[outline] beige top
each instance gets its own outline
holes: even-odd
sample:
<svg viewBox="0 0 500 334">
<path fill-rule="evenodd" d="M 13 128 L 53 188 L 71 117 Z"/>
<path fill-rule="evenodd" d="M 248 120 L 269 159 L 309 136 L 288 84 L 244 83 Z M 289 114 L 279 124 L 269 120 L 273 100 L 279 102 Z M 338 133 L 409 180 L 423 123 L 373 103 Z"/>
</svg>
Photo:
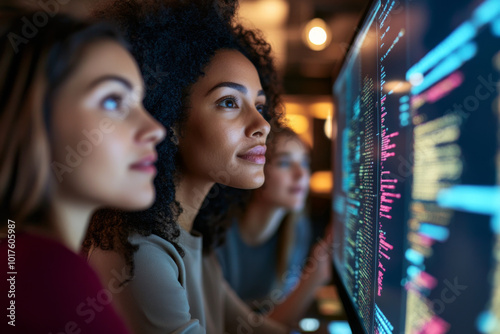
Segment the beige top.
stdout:
<svg viewBox="0 0 500 334">
<path fill-rule="evenodd" d="M 193 235 L 181 229 L 180 244 L 186 254 L 182 258 L 171 243 L 155 235 L 147 236 L 133 235 L 129 239 L 132 244 L 139 246 L 139 250 L 134 254 L 135 278 L 122 287 L 118 284 L 127 278 L 127 270 L 123 258 L 113 251 L 104 251 L 100 249 L 93 249 L 89 255 L 89 262 L 98 273 L 103 284 L 108 290 L 117 309 L 132 330 L 137 334 L 196 333 L 220 334 L 225 333 L 271 333 L 276 334 L 289 332 L 284 326 L 270 319 L 253 313 L 237 296 L 224 279 L 216 255 L 202 256 L 202 237 Z M 110 300 L 105 298 L 101 301 L 107 302 Z"/>
</svg>

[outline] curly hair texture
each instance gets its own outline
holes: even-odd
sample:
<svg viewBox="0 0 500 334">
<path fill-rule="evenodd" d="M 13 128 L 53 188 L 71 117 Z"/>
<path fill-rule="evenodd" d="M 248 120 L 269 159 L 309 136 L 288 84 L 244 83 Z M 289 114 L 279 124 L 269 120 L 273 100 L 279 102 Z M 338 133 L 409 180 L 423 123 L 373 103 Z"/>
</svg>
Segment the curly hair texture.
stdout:
<svg viewBox="0 0 500 334">
<path fill-rule="evenodd" d="M 137 250 L 128 240 L 129 234 L 136 233 L 146 236 L 154 234 L 172 243 L 182 257 L 184 253 L 178 242 L 180 228 L 177 223 L 177 219 L 182 210 L 181 204 L 175 200 L 175 185 L 181 176 L 178 152 L 178 139 L 175 134 L 188 130 L 183 128 L 188 115 L 189 95 L 191 86 L 203 75 L 203 71 L 219 49 L 234 49 L 239 51 L 251 61 L 257 69 L 268 103 L 265 113 L 265 118 L 272 123 L 281 121 L 282 115 L 277 76 L 271 55 L 271 47 L 263 38 L 260 32 L 246 29 L 233 23 L 237 3 L 233 0 L 213 1 L 162 1 L 158 0 L 132 1 L 118 0 L 97 11 L 95 16 L 113 21 L 123 30 L 143 74 L 147 89 L 144 104 L 147 110 L 168 129 L 167 139 L 158 146 L 158 172 L 155 182 L 157 193 L 156 200 L 152 207 L 146 211 L 130 213 L 109 209 L 101 210 L 95 214 L 90 225 L 83 247 L 84 252 L 88 252 L 91 247 L 99 247 L 104 250 L 115 250 L 122 253 L 130 270 L 130 277 L 134 275 L 133 253 Z M 212 240 L 217 238 L 213 235 L 224 231 L 216 226 L 211 226 L 207 229 L 201 228 L 205 240 Z M 230 206 L 227 200 L 220 205 L 212 201 L 214 215 L 224 214 Z"/>
</svg>

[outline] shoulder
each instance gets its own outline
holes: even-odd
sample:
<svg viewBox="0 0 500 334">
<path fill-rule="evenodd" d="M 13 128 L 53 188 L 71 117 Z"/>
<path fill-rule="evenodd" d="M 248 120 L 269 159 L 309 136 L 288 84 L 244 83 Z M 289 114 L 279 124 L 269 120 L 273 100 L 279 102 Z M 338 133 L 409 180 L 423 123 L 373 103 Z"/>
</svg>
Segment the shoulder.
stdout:
<svg viewBox="0 0 500 334">
<path fill-rule="evenodd" d="M 136 267 L 145 269 L 143 265 L 147 263 L 147 267 L 154 267 L 167 269 L 170 268 L 175 271 L 177 276 L 181 274 L 179 271 L 184 267 L 183 259 L 173 244 L 156 235 L 152 234 L 148 236 L 143 236 L 136 234 L 129 237 L 129 241 L 134 245 L 140 246 L 138 250 L 134 255 L 134 262 L 136 262 Z"/>
<path fill-rule="evenodd" d="M 17 322 L 22 330 L 29 331 L 30 326 L 36 326 L 39 331 L 51 331 L 58 327 L 63 328 L 68 323 L 74 323 L 73 327 L 100 333 L 116 328 L 117 333 L 122 333 L 126 331 L 124 326 L 107 300 L 106 290 L 101 284 L 97 275 L 87 263 L 84 258 L 70 250 L 60 243 L 56 241 L 45 237 L 23 233 L 16 237 L 15 249 L 17 274 L 15 278 L 16 290 L 15 300 L 18 317 L 16 315 Z M 88 304 L 88 300 L 95 300 L 101 311 L 97 315 Z M 0 248 L 2 254 L 5 246 L 2 241 Z"/>
<path fill-rule="evenodd" d="M 199 320 L 191 318 L 186 289 L 186 276 L 184 263 L 182 257 L 171 243 L 155 235 L 144 236 L 136 234 L 129 236 L 129 241 L 134 245 L 139 246 L 133 257 L 134 269 L 134 277 L 129 277 L 129 268 L 125 263 L 124 256 L 114 251 L 106 251 L 99 249 L 93 249 L 89 256 L 89 261 L 98 272 L 104 284 L 118 278 L 123 284 L 115 287 L 116 292 L 114 298 L 121 313 L 128 321 L 131 327 L 137 331 L 146 331 L 152 333 L 171 332 L 182 328 L 186 330 L 194 326 L 196 334 L 200 327 Z"/>
<path fill-rule="evenodd" d="M 21 268 L 24 273 L 35 272 L 37 277 L 41 279 L 45 277 L 55 278 L 59 281 L 66 281 L 70 280 L 74 286 L 80 282 L 86 282 L 95 283 L 96 274 L 89 266 L 83 257 L 69 249 L 61 243 L 48 237 L 40 236 L 29 233 L 21 233 L 16 236 L 15 250 L 16 258 L 16 264 L 20 270 Z M 6 246 L 2 245 L 1 249 Z"/>
<path fill-rule="evenodd" d="M 133 254 L 134 272 L 134 279 L 138 279 L 145 278 L 149 275 L 154 275 L 154 277 L 162 276 L 182 280 L 184 264 L 179 253 L 171 243 L 154 234 L 146 236 L 136 234 L 129 236 L 129 241 L 134 245 L 138 246 L 138 250 Z M 115 251 L 103 250 L 99 248 L 94 248 L 89 252 L 88 259 L 90 264 L 100 273 L 106 272 L 108 277 L 110 276 L 110 270 L 115 272 L 115 277 L 118 272 L 123 280 L 129 279 L 128 271 L 128 267 L 125 262 L 123 255 Z"/>
</svg>

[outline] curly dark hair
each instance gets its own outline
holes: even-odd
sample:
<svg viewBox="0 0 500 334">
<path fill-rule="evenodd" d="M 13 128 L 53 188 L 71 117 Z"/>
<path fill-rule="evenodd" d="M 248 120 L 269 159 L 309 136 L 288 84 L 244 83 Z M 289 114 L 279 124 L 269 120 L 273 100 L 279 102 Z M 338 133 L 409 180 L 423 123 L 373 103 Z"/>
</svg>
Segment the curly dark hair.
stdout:
<svg viewBox="0 0 500 334">
<path fill-rule="evenodd" d="M 271 48 L 258 30 L 249 30 L 233 22 L 238 2 L 233 0 L 213 1 L 162 1 L 158 0 L 134 1 L 117 0 L 96 12 L 97 18 L 110 20 L 116 23 L 123 31 L 131 46 L 132 52 L 138 62 L 146 83 L 146 96 L 144 102 L 146 109 L 168 129 L 176 129 L 181 135 L 188 113 L 190 87 L 204 74 L 204 70 L 219 49 L 235 49 L 245 55 L 256 67 L 268 102 L 263 116 L 271 123 L 281 122 L 282 113 L 277 76 L 271 55 Z M 91 247 L 99 247 L 104 250 L 117 250 L 124 255 L 126 263 L 130 268 L 130 276 L 134 275 L 133 253 L 138 249 L 127 240 L 131 232 L 146 236 L 154 234 L 172 243 L 182 257 L 184 253 L 178 242 L 180 228 L 176 221 L 182 210 L 180 203 L 175 200 L 175 184 L 179 180 L 180 174 L 177 139 L 173 131 L 168 131 L 167 139 L 158 146 L 158 172 L 155 182 L 157 193 L 156 201 L 151 208 L 145 211 L 132 213 L 109 209 L 101 210 L 93 216 L 82 250 L 87 253 Z M 209 229 L 200 229 L 208 243 L 217 238 L 214 234 L 222 233 L 223 229 L 211 225 Z M 212 201 L 214 215 L 224 215 L 230 206 L 228 201 L 218 205 Z"/>
</svg>

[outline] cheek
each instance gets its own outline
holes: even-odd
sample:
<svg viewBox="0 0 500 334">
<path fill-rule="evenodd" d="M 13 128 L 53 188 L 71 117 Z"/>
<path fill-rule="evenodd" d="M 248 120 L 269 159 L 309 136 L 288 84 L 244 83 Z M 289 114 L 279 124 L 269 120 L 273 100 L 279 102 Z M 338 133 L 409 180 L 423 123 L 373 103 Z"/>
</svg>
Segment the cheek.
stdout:
<svg viewBox="0 0 500 334">
<path fill-rule="evenodd" d="M 109 133 L 103 133 L 101 142 L 93 145 L 93 151 L 86 160 L 87 166 L 89 170 L 93 170 L 100 175 L 100 178 L 109 177 L 109 180 L 113 182 L 125 181 L 123 178 L 123 174 L 133 161 L 132 152 L 132 146 L 129 138 L 117 129 Z"/>
<path fill-rule="evenodd" d="M 64 191 L 74 196 L 91 202 L 98 205 L 112 206 L 125 209 L 138 209 L 150 204 L 154 198 L 154 187 L 152 183 L 152 176 L 142 175 L 130 170 L 129 165 L 141 157 L 138 152 L 134 155 L 132 142 L 129 135 L 129 130 L 112 127 L 112 131 L 81 131 L 81 136 L 64 147 L 64 152 L 59 152 L 60 159 L 65 167 L 57 170 L 56 174 Z"/>
<path fill-rule="evenodd" d="M 225 170 L 226 166 L 231 164 L 237 149 L 238 144 L 241 140 L 241 136 L 239 132 L 232 129 L 230 125 L 223 122 L 212 121 L 207 124 L 201 124 L 201 122 L 186 124 L 185 135 L 181 140 L 180 148 L 186 170 L 198 173 L 219 172 Z"/>
<path fill-rule="evenodd" d="M 116 121 L 97 111 L 83 106 L 72 105 L 68 102 L 54 107 L 53 120 L 53 141 L 52 146 L 53 156 L 52 167 L 59 189 L 72 196 L 99 205 L 108 205 L 126 209 L 133 209 L 143 207 L 154 199 L 154 188 L 152 184 L 152 175 L 139 175 L 130 172 L 129 165 L 141 157 L 141 152 L 134 145 L 134 127 L 124 121 Z"/>
<path fill-rule="evenodd" d="M 274 199 L 281 198 L 286 195 L 287 188 L 288 184 L 288 178 L 287 173 L 278 169 L 273 169 L 265 171 L 266 178 L 264 188 L 265 194 L 266 192 L 266 197 L 270 199 Z"/>
<path fill-rule="evenodd" d="M 124 171 L 126 167 L 130 164 L 130 151 L 126 141 L 116 130 L 110 133 L 104 133 L 101 131 L 86 131 L 84 130 L 78 140 L 73 140 L 65 146 L 63 151 L 59 150 L 58 157 L 71 171 L 66 177 L 73 184 L 78 186 L 77 191 L 82 190 L 90 195 L 93 191 L 97 194 L 102 193 L 105 188 L 112 189 L 118 187 L 121 183 L 125 184 Z"/>
<path fill-rule="evenodd" d="M 250 147 L 251 143 L 245 136 L 245 129 L 244 118 L 234 119 L 228 119 L 215 113 L 206 113 L 202 115 L 211 115 L 211 119 L 191 118 L 185 126 L 184 137 L 180 139 L 180 151 L 183 163 L 182 171 L 185 176 L 192 175 L 210 182 L 216 182 L 236 188 L 245 189 L 254 189 L 262 186 L 264 179 L 263 165 L 252 164 L 246 161 L 237 158 L 237 154 Z"/>
<path fill-rule="evenodd" d="M 99 174 L 92 183 L 97 196 L 107 205 L 125 209 L 141 209 L 150 205 L 154 199 L 155 192 L 152 174 L 137 171 L 130 168 L 132 164 L 143 157 L 145 151 L 136 147 L 128 129 L 121 130 L 118 128 L 114 131 L 104 135 L 102 143 L 94 148 L 94 152 L 89 158 L 87 162 L 87 169 L 86 173 L 88 177 L 92 177 L 92 174 Z"/>
</svg>

